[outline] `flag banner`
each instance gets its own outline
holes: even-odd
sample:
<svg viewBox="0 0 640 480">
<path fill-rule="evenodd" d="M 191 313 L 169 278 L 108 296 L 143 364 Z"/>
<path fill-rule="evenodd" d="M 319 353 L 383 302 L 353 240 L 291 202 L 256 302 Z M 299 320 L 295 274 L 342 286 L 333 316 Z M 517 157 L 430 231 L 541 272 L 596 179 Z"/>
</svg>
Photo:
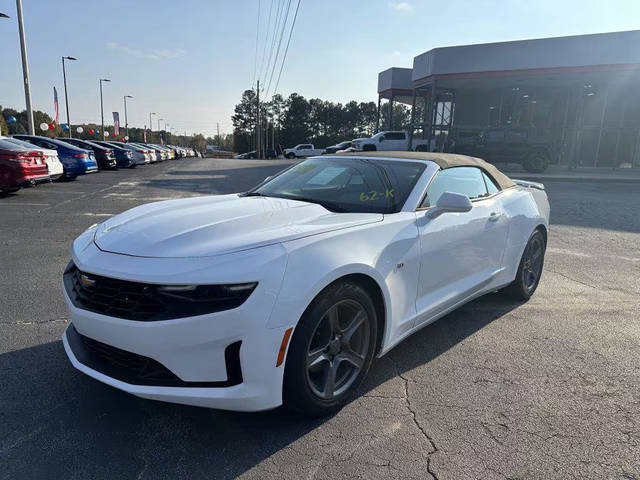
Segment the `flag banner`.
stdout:
<svg viewBox="0 0 640 480">
<path fill-rule="evenodd" d="M 145 128 L 143 132 L 143 138 L 144 136 L 143 140 L 145 144 L 147 141 L 147 135 L 146 126 L 145 124 Z"/>
<path fill-rule="evenodd" d="M 120 125 L 119 116 L 119 112 L 113 112 L 114 126 L 114 132 L 116 136 L 119 136 L 120 132 L 119 131 Z"/>
<path fill-rule="evenodd" d="M 54 98 L 55 118 L 55 124 L 59 124 L 59 107 L 57 91 L 55 85 L 53 88 Z"/>
</svg>

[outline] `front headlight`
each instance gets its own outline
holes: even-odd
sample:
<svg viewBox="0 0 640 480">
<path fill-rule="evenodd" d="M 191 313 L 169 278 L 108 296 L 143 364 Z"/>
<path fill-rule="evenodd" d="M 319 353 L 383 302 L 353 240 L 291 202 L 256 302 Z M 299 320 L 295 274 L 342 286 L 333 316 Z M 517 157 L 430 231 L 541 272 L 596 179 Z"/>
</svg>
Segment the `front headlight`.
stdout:
<svg viewBox="0 0 640 480">
<path fill-rule="evenodd" d="M 157 292 L 161 295 L 179 303 L 192 304 L 199 304 L 200 308 L 206 304 L 211 307 L 209 311 L 218 311 L 236 308 L 246 301 L 257 286 L 257 281 L 252 283 L 212 285 L 169 285 L 157 287 Z"/>
</svg>

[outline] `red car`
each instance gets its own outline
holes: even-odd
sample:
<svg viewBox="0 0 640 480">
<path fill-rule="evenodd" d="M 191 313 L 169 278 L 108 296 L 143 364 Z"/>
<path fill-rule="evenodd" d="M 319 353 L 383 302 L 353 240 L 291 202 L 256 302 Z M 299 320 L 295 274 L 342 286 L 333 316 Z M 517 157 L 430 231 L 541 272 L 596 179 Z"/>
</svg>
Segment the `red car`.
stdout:
<svg viewBox="0 0 640 480">
<path fill-rule="evenodd" d="M 47 165 L 42 153 L 37 151 L 31 151 L 11 143 L 4 140 L 0 140 L 0 193 L 9 193 L 17 191 L 23 186 L 50 180 Z"/>
</svg>

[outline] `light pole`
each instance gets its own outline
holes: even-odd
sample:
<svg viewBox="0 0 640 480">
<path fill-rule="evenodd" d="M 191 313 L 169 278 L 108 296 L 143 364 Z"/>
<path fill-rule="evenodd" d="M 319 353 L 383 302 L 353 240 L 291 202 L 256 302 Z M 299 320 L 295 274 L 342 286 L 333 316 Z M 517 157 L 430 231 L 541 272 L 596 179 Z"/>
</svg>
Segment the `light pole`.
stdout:
<svg viewBox="0 0 640 480">
<path fill-rule="evenodd" d="M 160 121 L 164 121 L 164 119 L 162 118 L 158 118 L 158 131 L 162 130 L 160 128 Z"/>
<path fill-rule="evenodd" d="M 151 137 L 152 129 L 152 115 L 156 115 L 156 113 L 154 112 L 150 112 L 149 117 L 149 127 L 150 137 Z M 151 142 L 151 138 L 150 139 L 149 137 L 148 141 Z"/>
<path fill-rule="evenodd" d="M 124 103 L 125 121 L 125 125 L 126 135 L 128 138 L 129 134 L 128 128 L 127 109 L 127 98 L 133 98 L 133 97 L 129 95 L 126 95 L 122 98 L 124 98 Z"/>
<path fill-rule="evenodd" d="M 68 132 L 69 138 L 72 138 L 72 130 L 70 122 L 70 118 L 68 102 L 68 96 L 66 79 L 65 60 L 69 60 L 74 61 L 78 59 L 70 56 L 62 57 L 63 76 L 65 95 L 66 114 L 67 118 L 67 122 Z"/>
<path fill-rule="evenodd" d="M 34 127 L 33 113 L 30 86 L 27 55 L 25 34 L 22 7 L 22 0 L 16 0 L 17 11 L 22 61 L 23 73 L 23 77 L 28 124 L 29 135 L 34 135 L 35 132 Z M 5 18 L 10 18 L 5 14 L 0 14 Z"/>
<path fill-rule="evenodd" d="M 102 136 L 101 140 L 105 139 L 104 138 L 104 126 L 103 105 L 103 96 L 102 83 L 105 82 L 110 82 L 110 80 L 105 78 L 106 79 L 99 79 L 100 91 L 100 96 L 101 116 L 101 128 Z"/>
</svg>

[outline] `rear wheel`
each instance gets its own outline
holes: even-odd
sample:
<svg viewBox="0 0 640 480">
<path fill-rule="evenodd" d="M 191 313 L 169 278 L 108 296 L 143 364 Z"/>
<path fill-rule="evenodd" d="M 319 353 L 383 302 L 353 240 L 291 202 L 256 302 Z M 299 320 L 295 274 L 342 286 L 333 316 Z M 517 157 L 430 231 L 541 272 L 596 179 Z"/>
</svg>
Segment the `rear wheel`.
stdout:
<svg viewBox="0 0 640 480">
<path fill-rule="evenodd" d="M 543 268 L 546 244 L 544 236 L 540 230 L 536 230 L 531 236 L 523 253 L 515 279 L 509 286 L 504 289 L 505 293 L 514 298 L 526 301 L 533 295 L 539 283 Z"/>
<path fill-rule="evenodd" d="M 305 414 L 317 416 L 330 413 L 344 406 L 367 373 L 371 364 L 375 349 L 377 334 L 377 323 L 376 310 L 373 302 L 366 290 L 356 283 L 348 282 L 340 282 L 329 286 L 310 304 L 296 328 L 287 358 L 284 380 L 284 402 L 287 407 Z"/>
<path fill-rule="evenodd" d="M 377 150 L 375 145 L 369 144 L 365 144 L 362 149 L 364 151 L 375 151 Z"/>
</svg>

